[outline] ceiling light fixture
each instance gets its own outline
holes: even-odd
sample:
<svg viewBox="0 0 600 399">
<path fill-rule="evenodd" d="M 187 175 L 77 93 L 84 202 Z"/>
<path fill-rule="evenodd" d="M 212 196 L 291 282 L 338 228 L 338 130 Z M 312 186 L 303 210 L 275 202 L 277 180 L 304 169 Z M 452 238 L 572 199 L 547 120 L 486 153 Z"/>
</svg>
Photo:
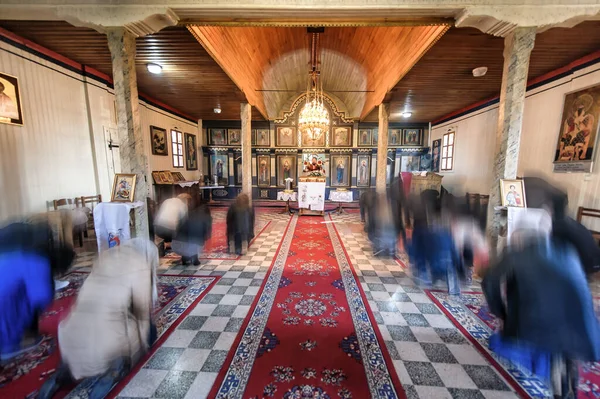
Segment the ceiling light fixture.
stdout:
<svg viewBox="0 0 600 399">
<path fill-rule="evenodd" d="M 412 116 L 412 112 L 411 112 L 406 111 L 401 113 L 402 117 L 407 118 L 411 117 Z"/>
<path fill-rule="evenodd" d="M 217 106 L 217 107 L 213 109 L 213 110 L 215 114 L 219 114 L 221 113 L 221 109 L 220 106 Z"/>
<path fill-rule="evenodd" d="M 312 32 L 311 53 L 311 71 L 309 71 L 309 76 L 306 95 L 306 102 L 304 106 L 300 111 L 298 121 L 298 127 L 301 132 L 305 133 L 313 140 L 319 140 L 323 134 L 329 130 L 330 122 L 329 114 L 324 104 L 323 84 L 320 75 L 318 53 L 319 32 Z"/>
<path fill-rule="evenodd" d="M 161 74 L 162 72 L 162 66 L 153 63 L 149 63 L 148 65 L 147 63 L 147 69 L 150 73 L 155 74 Z"/>
<path fill-rule="evenodd" d="M 481 77 L 485 76 L 488 70 L 488 68 L 484 66 L 480 67 L 479 67 L 472 70 L 472 73 L 474 77 Z"/>
</svg>

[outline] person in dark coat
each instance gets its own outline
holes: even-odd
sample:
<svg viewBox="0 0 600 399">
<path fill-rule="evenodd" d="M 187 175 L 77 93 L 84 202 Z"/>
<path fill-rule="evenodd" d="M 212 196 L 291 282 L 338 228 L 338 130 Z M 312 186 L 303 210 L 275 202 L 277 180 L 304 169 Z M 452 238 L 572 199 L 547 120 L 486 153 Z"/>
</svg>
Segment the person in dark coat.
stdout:
<svg viewBox="0 0 600 399">
<path fill-rule="evenodd" d="M 552 222 L 550 217 L 544 210 L 527 210 L 545 213 L 536 219 L 529 220 L 525 218 L 516 226 L 510 240 L 510 247 L 495 266 L 488 270 L 483 280 L 482 287 L 491 312 L 503 321 L 502 338 L 510 342 L 549 353 L 555 358 L 566 359 L 567 371 L 561 383 L 563 397 L 573 392 L 576 398 L 577 384 L 577 367 L 573 366 L 575 360 L 586 361 L 598 361 L 600 357 L 600 327 L 595 316 L 592 298 L 577 254 L 573 248 L 550 240 L 550 233 Z M 502 288 L 505 283 L 505 299 Z"/>
<path fill-rule="evenodd" d="M 201 251 L 204 244 L 211 236 L 212 230 L 212 217 L 208 205 L 202 204 L 199 208 L 188 213 L 188 216 L 183 220 L 178 228 L 172 243 L 172 248 L 174 252 L 182 256 L 181 263 L 184 265 L 191 261 L 195 266 L 200 264 L 198 256 Z"/>
<path fill-rule="evenodd" d="M 406 238 L 405 221 L 409 221 L 409 213 L 407 203 L 407 199 L 404 190 L 402 178 L 399 175 L 392 183 L 388 192 L 392 212 L 392 216 L 395 224 L 396 232 L 402 239 L 403 244 L 406 246 Z"/>
<path fill-rule="evenodd" d="M 229 252 L 234 252 L 239 255 L 245 253 L 250 243 L 254 237 L 254 232 L 255 216 L 253 208 L 251 207 L 248 195 L 244 194 L 239 194 L 235 201 L 230 207 L 227 214 L 227 235 Z"/>
<path fill-rule="evenodd" d="M 53 241 L 51 229 L 47 223 L 15 223 L 0 229 L 0 294 L 2 298 L 0 302 L 0 360 L 6 361 L 36 346 L 38 342 L 38 317 L 53 300 L 54 290 L 54 276 L 64 273 L 73 261 L 75 254 L 71 247 Z"/>
</svg>

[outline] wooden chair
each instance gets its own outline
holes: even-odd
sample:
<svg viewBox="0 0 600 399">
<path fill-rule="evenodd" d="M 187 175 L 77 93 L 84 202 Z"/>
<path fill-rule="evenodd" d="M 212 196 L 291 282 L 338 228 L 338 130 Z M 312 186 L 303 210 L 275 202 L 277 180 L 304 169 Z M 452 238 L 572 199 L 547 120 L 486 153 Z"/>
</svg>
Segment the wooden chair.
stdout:
<svg viewBox="0 0 600 399">
<path fill-rule="evenodd" d="M 60 207 L 67 206 L 72 209 L 73 205 L 78 208 L 78 203 L 77 199 L 63 198 L 64 199 L 53 200 L 53 206 L 55 211 L 58 211 Z M 77 234 L 79 242 L 80 247 L 83 247 L 83 243 L 84 231 L 77 226 L 72 226 L 75 230 L 74 232 Z"/>
<path fill-rule="evenodd" d="M 600 210 L 591 208 L 579 207 L 578 209 L 577 216 L 577 220 L 580 224 L 581 223 L 583 216 L 587 217 L 596 218 L 600 219 Z M 600 243 L 600 232 L 593 230 L 589 229 L 593 236 L 596 241 Z"/>
<path fill-rule="evenodd" d="M 86 228 L 84 232 L 84 235 L 87 239 L 88 235 L 88 230 L 95 230 L 95 225 L 93 216 L 93 212 L 96 205 L 102 202 L 102 198 L 101 194 L 91 196 L 82 196 L 76 199 L 77 203 L 82 207 L 85 208 L 87 207 L 90 211 L 88 222 Z"/>
</svg>

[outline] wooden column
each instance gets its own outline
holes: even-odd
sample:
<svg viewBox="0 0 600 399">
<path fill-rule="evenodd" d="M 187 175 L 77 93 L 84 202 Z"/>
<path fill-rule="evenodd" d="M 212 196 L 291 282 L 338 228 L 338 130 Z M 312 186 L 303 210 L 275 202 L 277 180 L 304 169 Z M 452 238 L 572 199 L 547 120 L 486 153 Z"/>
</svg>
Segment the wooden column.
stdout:
<svg viewBox="0 0 600 399">
<path fill-rule="evenodd" d="M 241 137 L 242 159 L 242 192 L 246 194 L 252 199 L 252 166 L 251 143 L 251 105 L 247 103 L 241 103 Z"/>
<path fill-rule="evenodd" d="M 536 31 L 536 27 L 530 28 L 517 28 L 505 38 L 503 77 L 500 96 L 498 124 L 493 172 L 488 209 L 488 220 L 487 227 L 493 253 L 495 251 L 500 230 L 504 222 L 501 212 L 495 211 L 494 207 L 501 205 L 500 179 L 515 179 L 517 175 L 522 119 L 524 110 L 526 86 L 529 66 L 530 54 L 534 46 Z"/>
<path fill-rule="evenodd" d="M 144 144 L 147 134 L 143 134 L 140 122 L 138 93 L 135 64 L 136 48 L 135 36 L 123 27 L 112 27 L 106 29 L 108 44 L 111 54 L 119 138 L 120 146 L 121 173 L 134 173 L 137 177 L 133 200 L 144 202 L 143 207 L 136 208 L 135 227 L 135 236 L 145 238 L 149 237 L 148 215 L 146 205 L 146 199 L 150 193 L 149 166 Z"/>
<path fill-rule="evenodd" d="M 379 115 L 378 138 L 377 157 L 376 188 L 376 193 L 386 194 L 386 175 L 387 165 L 388 133 L 389 111 L 389 104 L 383 103 L 379 105 Z"/>
</svg>

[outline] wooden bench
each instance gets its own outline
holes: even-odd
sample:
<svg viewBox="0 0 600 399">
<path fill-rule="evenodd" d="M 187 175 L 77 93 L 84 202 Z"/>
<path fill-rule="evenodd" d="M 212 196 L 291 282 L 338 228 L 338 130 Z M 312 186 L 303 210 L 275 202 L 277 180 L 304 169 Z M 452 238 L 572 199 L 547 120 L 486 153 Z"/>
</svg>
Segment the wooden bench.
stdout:
<svg viewBox="0 0 600 399">
<path fill-rule="evenodd" d="M 582 218 L 585 217 L 597 218 L 600 219 L 600 210 L 598 209 L 579 207 L 578 209 L 577 216 L 577 220 L 580 224 L 582 222 Z M 589 229 L 593 236 L 596 241 L 600 243 L 600 232 L 593 230 Z"/>
</svg>

